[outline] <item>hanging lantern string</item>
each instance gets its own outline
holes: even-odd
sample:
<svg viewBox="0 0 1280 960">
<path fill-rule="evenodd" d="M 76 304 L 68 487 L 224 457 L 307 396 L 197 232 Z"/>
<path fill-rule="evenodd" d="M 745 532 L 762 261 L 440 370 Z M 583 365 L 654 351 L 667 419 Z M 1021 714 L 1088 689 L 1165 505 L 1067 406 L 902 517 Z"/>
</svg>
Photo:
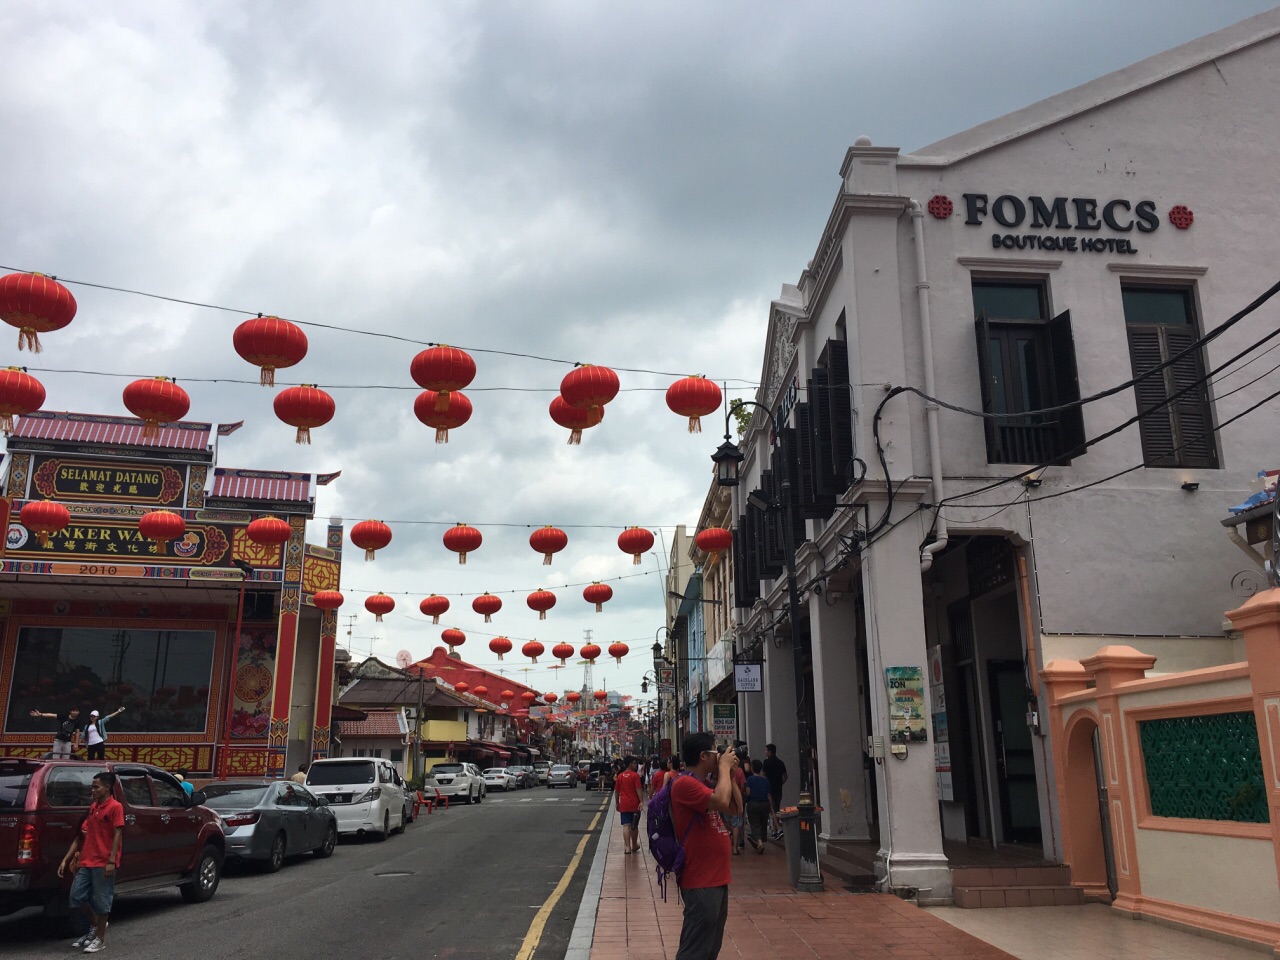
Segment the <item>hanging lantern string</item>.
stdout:
<svg viewBox="0 0 1280 960">
<path fill-rule="evenodd" d="M 125 287 L 57 277 L 51 275 L 51 279 L 66 284 L 130 295 L 171 303 L 251 317 L 263 317 L 264 313 L 154 293 Z M 380 338 L 420 346 L 434 347 L 440 344 L 384 332 L 282 317 L 297 325 L 345 333 Z M 452 344 L 456 347 L 471 352 L 534 360 L 576 367 L 581 362 L 519 352 Z M 612 367 L 616 371 L 679 378 L 688 374 L 640 368 Z M 0 270 L 25 273 L 34 273 L 26 268 L 0 265 Z M 717 381 L 730 380 L 736 383 L 751 385 L 752 381 L 736 378 L 714 377 Z"/>
<path fill-rule="evenodd" d="M 545 588 L 552 591 L 586 586 L 595 583 L 608 583 L 638 577 L 651 576 L 658 573 L 665 575 L 665 571 L 643 571 L 610 578 L 555 585 Z M 343 590 L 355 594 L 370 594 L 384 593 L 390 596 L 425 596 L 421 591 L 398 591 L 370 590 L 352 587 L 344 587 Z M 541 588 L 532 586 L 531 588 L 489 591 L 492 595 L 512 595 L 528 593 Z M 474 591 L 449 593 L 436 593 L 437 596 L 454 597 L 473 597 L 479 595 Z"/>
<path fill-rule="evenodd" d="M 469 626 L 464 629 L 469 637 L 485 638 L 504 637 L 514 642 L 523 643 L 539 639 L 534 637 L 524 637 L 516 636 L 510 633 L 489 633 L 477 630 Z M 434 626 L 429 619 L 406 613 L 398 615 L 404 619 Z M 549 664 L 545 667 L 541 665 L 526 668 L 534 672 L 546 670 L 554 672 L 565 668 Z M 648 640 L 652 641 L 652 636 L 622 639 L 623 643 L 642 643 Z M 589 662 L 578 658 L 576 651 L 574 656 L 571 660 L 570 666 L 585 664 Z M 512 661 L 503 661 L 497 665 L 508 669 Z M 482 666 L 477 661 L 465 661 L 473 666 Z M 605 666 L 604 662 L 590 661 L 597 666 Z M 605 660 L 606 656 L 602 651 L 600 661 Z M 438 646 L 448 646 L 445 642 L 441 641 Z M 519 651 L 513 651 L 507 655 L 515 655 Z M 526 669 L 524 666 L 516 669 Z M 498 672 L 495 667 L 493 672 Z M 462 628 L 450 626 L 457 629 Z"/>
</svg>

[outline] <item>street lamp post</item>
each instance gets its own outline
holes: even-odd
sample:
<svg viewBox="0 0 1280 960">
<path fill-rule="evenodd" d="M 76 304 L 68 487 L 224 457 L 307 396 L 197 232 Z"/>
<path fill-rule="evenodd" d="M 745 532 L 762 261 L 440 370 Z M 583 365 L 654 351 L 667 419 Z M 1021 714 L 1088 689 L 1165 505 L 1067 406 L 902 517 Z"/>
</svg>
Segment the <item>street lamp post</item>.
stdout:
<svg viewBox="0 0 1280 960">
<path fill-rule="evenodd" d="M 809 740 L 802 652 L 799 640 L 799 596 L 796 577 L 791 478 L 788 470 L 781 478 L 778 498 L 767 502 L 767 508 L 780 514 L 782 519 L 784 556 L 787 585 L 788 614 L 790 619 L 797 715 L 797 738 L 799 751 L 800 795 L 798 804 L 800 871 L 797 889 L 816 892 L 824 889 L 817 848 L 817 813 L 813 797 L 812 770 L 809 753 Z M 737 487 L 739 483 L 739 468 L 744 456 L 731 439 L 729 429 L 731 411 L 726 411 L 724 441 L 712 456 L 716 469 L 717 483 L 723 487 Z M 766 406 L 752 401 L 735 401 L 735 407 L 750 406 L 761 410 L 768 420 L 775 438 L 781 435 L 772 413 Z"/>
</svg>

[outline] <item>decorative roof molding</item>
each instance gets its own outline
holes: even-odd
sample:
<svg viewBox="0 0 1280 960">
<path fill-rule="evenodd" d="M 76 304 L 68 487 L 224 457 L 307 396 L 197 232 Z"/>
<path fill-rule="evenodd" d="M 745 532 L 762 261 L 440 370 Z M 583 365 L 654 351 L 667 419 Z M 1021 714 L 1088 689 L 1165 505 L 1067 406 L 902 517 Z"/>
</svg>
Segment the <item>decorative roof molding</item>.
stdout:
<svg viewBox="0 0 1280 960">
<path fill-rule="evenodd" d="M 1178 278 L 1197 277 L 1206 275 L 1209 268 L 1205 266 L 1187 266 L 1148 264 L 1135 264 L 1127 262 L 1113 262 L 1106 265 L 1109 272 L 1118 274 L 1142 277 L 1169 278 Z"/>
<path fill-rule="evenodd" d="M 1004 273 L 1014 272 L 1025 273 L 1040 273 L 1058 269 L 1062 264 L 1063 260 L 1047 259 L 1040 260 L 1034 259 L 987 257 L 957 257 L 957 264 L 971 270 Z"/>
</svg>

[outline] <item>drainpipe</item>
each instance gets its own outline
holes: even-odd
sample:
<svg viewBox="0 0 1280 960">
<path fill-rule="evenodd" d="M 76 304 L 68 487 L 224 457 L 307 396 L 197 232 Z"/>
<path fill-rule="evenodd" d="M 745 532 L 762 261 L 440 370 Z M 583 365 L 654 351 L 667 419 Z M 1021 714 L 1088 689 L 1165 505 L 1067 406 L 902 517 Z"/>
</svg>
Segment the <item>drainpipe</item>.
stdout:
<svg viewBox="0 0 1280 960">
<path fill-rule="evenodd" d="M 929 289 L 926 269 L 923 222 L 924 212 L 919 201 L 913 199 L 908 202 L 912 224 L 916 264 L 916 288 L 920 321 L 924 374 L 924 392 L 931 397 L 936 395 Z M 934 502 L 940 504 L 944 496 L 942 462 L 938 421 L 939 406 L 931 401 L 926 401 L 926 422 Z M 946 520 L 939 509 L 935 521 L 936 539 L 922 549 L 920 567 L 922 573 L 930 570 L 935 556 L 947 546 L 949 540 Z"/>
</svg>

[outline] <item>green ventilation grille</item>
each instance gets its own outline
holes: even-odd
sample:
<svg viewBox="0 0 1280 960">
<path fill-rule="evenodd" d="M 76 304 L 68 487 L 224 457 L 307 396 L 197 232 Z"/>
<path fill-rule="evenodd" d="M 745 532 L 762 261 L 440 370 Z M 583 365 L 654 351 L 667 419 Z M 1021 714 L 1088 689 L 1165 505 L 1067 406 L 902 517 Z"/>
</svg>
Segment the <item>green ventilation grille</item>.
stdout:
<svg viewBox="0 0 1280 960">
<path fill-rule="evenodd" d="M 1154 816 L 1208 820 L 1265 823 L 1269 818 L 1255 717 L 1251 711 L 1142 721 L 1138 724 L 1152 812 Z"/>
</svg>

